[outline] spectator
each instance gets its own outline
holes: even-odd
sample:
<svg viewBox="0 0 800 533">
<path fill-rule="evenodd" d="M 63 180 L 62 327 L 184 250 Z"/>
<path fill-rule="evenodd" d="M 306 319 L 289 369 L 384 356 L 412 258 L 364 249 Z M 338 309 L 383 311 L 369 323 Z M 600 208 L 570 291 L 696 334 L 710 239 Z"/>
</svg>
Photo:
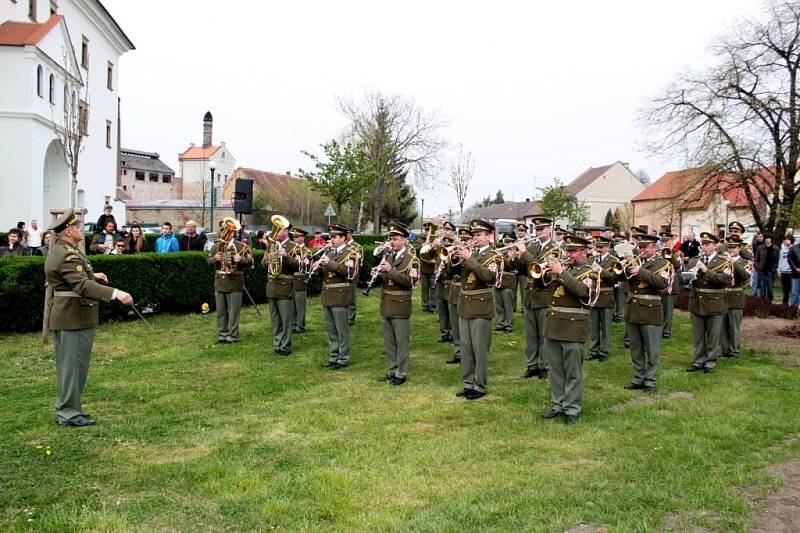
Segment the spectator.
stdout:
<svg viewBox="0 0 800 533">
<path fill-rule="evenodd" d="M 128 228 L 124 225 L 119 229 L 119 233 L 122 238 L 127 239 L 129 232 Z"/>
<path fill-rule="evenodd" d="M 107 219 L 104 227 L 102 231 L 93 235 L 89 249 L 92 254 L 110 254 L 114 249 L 114 244 L 119 236 L 116 231 L 116 225 L 115 221 L 111 219 Z"/>
<path fill-rule="evenodd" d="M 101 214 L 97 221 L 97 224 L 95 228 L 95 233 L 101 232 L 106 226 L 107 221 L 110 220 L 116 222 L 112 213 L 113 206 L 107 204 L 104 208 L 103 214 Z"/>
<path fill-rule="evenodd" d="M 322 238 L 321 234 L 318 230 L 317 232 L 315 232 L 313 237 L 308 244 L 308 247 L 313 249 L 316 248 L 320 248 L 326 245 L 326 240 Z"/>
<path fill-rule="evenodd" d="M 21 238 L 19 242 L 22 246 L 27 247 L 28 230 L 27 226 L 24 221 L 19 221 L 16 226 L 18 230 L 20 230 L 21 234 Z"/>
<path fill-rule="evenodd" d="M 33 250 L 38 248 L 42 246 L 42 234 L 38 227 L 38 222 L 35 218 L 31 220 L 31 225 L 28 229 L 27 242 L 27 246 Z"/>
<path fill-rule="evenodd" d="M 765 234 L 763 242 L 758 248 L 755 255 L 755 268 L 758 273 L 758 286 L 757 295 L 772 300 L 774 296 L 773 291 L 774 277 L 778 262 L 779 252 L 777 248 L 773 245 L 771 236 Z"/>
<path fill-rule="evenodd" d="M 784 238 L 781 246 L 778 264 L 778 271 L 780 276 L 782 291 L 782 304 L 788 304 L 792 289 L 792 269 L 788 259 L 789 251 L 792 245 L 792 236 L 788 233 Z"/>
<path fill-rule="evenodd" d="M 156 253 L 167 253 L 178 252 L 180 247 L 177 239 L 172 232 L 172 224 L 169 222 L 163 222 L 161 229 L 162 236 L 157 239 L 156 244 Z"/>
<path fill-rule="evenodd" d="M 0 257 L 11 256 L 24 256 L 28 255 L 28 249 L 22 243 L 22 231 L 16 227 L 9 230 L 8 235 L 8 245 L 0 247 Z"/>
<path fill-rule="evenodd" d="M 118 255 L 126 254 L 128 253 L 127 249 L 126 240 L 121 236 L 116 239 L 114 249 L 109 254 Z"/>
<path fill-rule="evenodd" d="M 182 251 L 204 251 L 207 239 L 205 235 L 197 233 L 197 223 L 193 220 L 186 221 L 186 233 L 181 236 L 179 249 Z"/>
<path fill-rule="evenodd" d="M 131 254 L 145 252 L 147 251 L 147 242 L 145 238 L 140 225 L 138 224 L 132 225 L 126 241 L 126 245 L 127 253 Z"/>
<path fill-rule="evenodd" d="M 790 305 L 795 306 L 800 306 L 800 242 L 799 242 L 791 246 L 788 255 L 788 260 L 792 273 L 792 285 L 791 296 L 789 302 Z"/>
<path fill-rule="evenodd" d="M 33 255 L 44 256 L 46 257 L 49 253 L 50 246 L 51 242 L 51 232 L 46 231 L 42 237 L 43 245 L 34 249 L 33 250 Z"/>
<path fill-rule="evenodd" d="M 698 256 L 700 251 L 700 244 L 695 238 L 694 233 L 689 233 L 684 237 L 683 242 L 680 249 L 683 254 L 684 258 L 688 260 L 690 258 Z"/>
<path fill-rule="evenodd" d="M 267 237 L 265 231 L 259 230 L 256 236 L 255 242 L 253 248 L 256 249 L 267 250 Z"/>
</svg>

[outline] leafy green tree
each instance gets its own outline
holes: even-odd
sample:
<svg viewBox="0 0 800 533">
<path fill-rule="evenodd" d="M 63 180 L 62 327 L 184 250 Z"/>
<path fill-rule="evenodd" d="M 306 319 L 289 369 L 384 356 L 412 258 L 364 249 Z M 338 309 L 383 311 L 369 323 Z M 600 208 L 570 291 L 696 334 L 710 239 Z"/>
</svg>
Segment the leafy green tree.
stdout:
<svg viewBox="0 0 800 533">
<path fill-rule="evenodd" d="M 505 203 L 504 196 L 501 190 L 498 190 L 494 199 L 492 202 L 494 204 L 501 204 Z"/>
<path fill-rule="evenodd" d="M 538 203 L 543 215 L 553 218 L 554 220 L 561 219 L 566 219 L 571 227 L 578 227 L 584 225 L 588 219 L 588 207 L 584 202 L 580 201 L 571 193 L 567 189 L 557 177 L 553 184 L 538 189 L 541 193 L 541 198 Z"/>
<path fill-rule="evenodd" d="M 615 224 L 614 223 L 613 221 L 614 217 L 611 209 L 609 209 L 605 217 L 604 225 L 607 227 L 611 227 Z"/>
</svg>

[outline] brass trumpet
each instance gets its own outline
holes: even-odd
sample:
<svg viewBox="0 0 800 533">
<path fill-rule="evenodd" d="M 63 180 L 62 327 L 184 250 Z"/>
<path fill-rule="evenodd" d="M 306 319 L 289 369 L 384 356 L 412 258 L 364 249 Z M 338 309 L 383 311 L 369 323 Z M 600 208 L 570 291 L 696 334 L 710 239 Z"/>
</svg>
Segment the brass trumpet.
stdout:
<svg viewBox="0 0 800 533">
<path fill-rule="evenodd" d="M 628 280 L 633 277 L 627 273 L 627 270 L 632 267 L 639 267 L 642 263 L 641 259 L 638 256 L 632 255 L 627 255 L 618 261 L 615 261 L 612 265 L 611 270 L 616 275 L 623 275 L 623 273 Z"/>
<path fill-rule="evenodd" d="M 552 258 L 564 265 L 563 258 L 563 250 L 560 248 L 554 248 L 545 256 L 545 260 L 539 263 L 533 262 L 529 263 L 528 268 L 530 276 L 534 279 L 543 279 L 549 268 L 549 260 Z"/>
<path fill-rule="evenodd" d="M 461 263 L 461 259 L 454 255 L 458 250 L 462 250 L 466 249 L 472 253 L 473 247 L 470 243 L 464 243 L 460 241 L 455 241 L 451 246 L 442 246 L 437 250 L 443 262 L 448 260 L 452 266 L 456 266 Z"/>
</svg>

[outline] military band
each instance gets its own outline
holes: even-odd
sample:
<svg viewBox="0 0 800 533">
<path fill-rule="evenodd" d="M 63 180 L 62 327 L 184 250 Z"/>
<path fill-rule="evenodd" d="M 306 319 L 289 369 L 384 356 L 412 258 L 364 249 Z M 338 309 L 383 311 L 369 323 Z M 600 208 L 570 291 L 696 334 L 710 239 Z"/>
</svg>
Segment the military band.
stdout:
<svg viewBox="0 0 800 533">
<path fill-rule="evenodd" d="M 619 259 L 609 252 L 611 240 L 602 236 L 597 236 L 594 241 L 595 254 L 591 261 L 593 267 L 600 273 L 601 283 L 597 300 L 591 309 L 590 320 L 590 354 L 588 359 L 603 362 L 608 359 L 614 308 L 615 304 L 614 297 L 614 285 L 616 281 L 615 276 L 612 271 L 612 267 Z"/>
<path fill-rule="evenodd" d="M 732 235 L 725 241 L 729 264 L 727 273 L 733 276 L 731 285 L 725 288 L 725 301 L 727 310 L 723 317 L 722 329 L 720 337 L 721 357 L 734 358 L 739 356 L 740 350 L 741 323 L 743 315 L 743 310 L 745 301 L 744 288 L 749 283 L 752 270 L 752 263 L 741 256 L 741 251 L 744 243 L 738 235 Z"/>
<path fill-rule="evenodd" d="M 207 259 L 208 264 L 214 267 L 214 283 L 217 324 L 217 344 L 229 344 L 237 342 L 239 337 L 239 323 L 242 300 L 242 292 L 244 288 L 244 270 L 250 268 L 253 264 L 252 255 L 248 246 L 235 240 L 235 235 L 241 228 L 240 223 L 232 217 L 225 217 L 220 224 L 220 239 L 216 241 Z"/>
<path fill-rule="evenodd" d="M 450 284 L 449 275 L 446 268 L 446 259 L 441 254 L 437 254 L 434 271 L 434 280 L 437 311 L 441 336 L 440 342 L 453 342 L 452 324 L 457 318 L 451 317 L 448 302 L 449 298 Z M 447 246 L 452 245 L 455 239 L 455 226 L 450 222 L 446 222 L 442 224 L 442 229 L 441 246 Z"/>
<path fill-rule="evenodd" d="M 363 248 L 353 238 L 353 227 L 345 226 L 347 230 L 346 237 L 346 244 L 355 255 L 359 270 L 363 265 Z M 357 301 L 356 294 L 358 278 L 357 276 L 351 280 L 351 302 L 348 309 L 348 323 L 350 327 L 354 326 L 357 313 Z"/>
<path fill-rule="evenodd" d="M 331 248 L 325 252 L 319 260 L 323 276 L 321 299 L 328 337 L 329 349 L 328 361 L 323 366 L 332 370 L 339 370 L 346 367 L 350 358 L 349 311 L 353 299 L 352 282 L 357 278 L 360 265 L 356 250 L 347 245 L 346 237 L 349 227 L 336 223 L 328 226 L 331 242 Z"/>
<path fill-rule="evenodd" d="M 679 284 L 676 280 L 669 288 L 663 292 L 661 297 L 662 301 L 663 321 L 661 336 L 665 339 L 671 338 L 674 309 L 677 299 Z M 681 252 L 673 248 L 673 241 L 674 237 L 669 231 L 664 231 L 659 234 L 662 246 L 659 252 L 663 258 L 671 263 L 674 272 L 680 272 L 683 262 L 683 257 Z"/>
<path fill-rule="evenodd" d="M 305 244 L 305 239 L 308 233 L 300 228 L 292 228 L 290 231 L 290 237 L 295 245 L 295 256 L 298 263 L 298 270 L 293 273 L 294 287 L 294 302 L 292 328 L 292 333 L 306 333 L 307 288 L 308 270 L 310 266 L 310 257 L 311 253 L 309 249 Z"/>
<path fill-rule="evenodd" d="M 273 219 L 273 231 L 268 240 L 268 246 L 261 263 L 268 273 L 266 291 L 269 304 L 274 353 L 280 356 L 287 356 L 291 354 L 294 317 L 295 293 L 295 280 L 294 275 L 299 267 L 297 246 L 289 237 L 289 224 L 287 219 Z"/>
<path fill-rule="evenodd" d="M 500 285 L 494 289 L 494 293 L 497 325 L 495 331 L 509 334 L 513 332 L 514 318 L 514 303 L 517 279 L 517 274 L 516 259 L 517 251 L 514 245 L 516 241 L 514 235 L 506 234 L 501 242 L 502 248 L 506 249 L 501 252 L 504 256 L 505 266 L 501 279 Z"/>
<path fill-rule="evenodd" d="M 423 312 L 434 312 L 436 309 L 436 304 L 434 283 L 435 271 L 435 258 L 426 257 L 425 254 L 421 254 L 419 249 L 417 249 L 417 255 L 420 259 L 420 265 L 421 269 L 420 278 L 421 304 Z M 436 238 L 436 231 L 434 228 L 438 229 L 438 226 L 428 222 L 422 226 L 425 231 L 423 243 L 432 243 Z"/>
</svg>

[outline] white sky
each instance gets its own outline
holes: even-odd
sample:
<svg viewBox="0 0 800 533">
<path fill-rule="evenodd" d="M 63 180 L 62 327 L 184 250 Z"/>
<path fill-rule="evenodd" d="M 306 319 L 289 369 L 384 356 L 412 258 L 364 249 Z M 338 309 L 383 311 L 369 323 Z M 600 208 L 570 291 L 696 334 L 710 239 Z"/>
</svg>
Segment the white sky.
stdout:
<svg viewBox="0 0 800 533">
<path fill-rule="evenodd" d="M 101 0 L 138 49 L 123 56 L 120 67 L 123 147 L 157 152 L 177 171 L 177 154 L 193 142 L 202 142 L 202 116 L 209 109 L 214 117 L 214 142 L 225 141 L 239 165 L 277 172 L 311 167 L 301 149 L 321 153 L 318 145 L 338 135 L 348 123 L 335 106 L 335 95 L 360 97 L 366 89 L 404 95 L 450 119 L 442 135 L 454 145 L 459 142 L 473 152 L 477 167 L 466 205 L 502 189 L 507 200 L 523 200 L 557 176 L 567 183 L 587 168 L 623 160 L 634 170 L 645 167 L 653 179 L 684 164 L 681 160 L 662 161 L 641 151 L 643 133 L 635 125 L 636 111 L 678 72 L 709 62 L 709 47 L 715 37 L 742 18 L 759 15 L 759 0 L 674 0 L 667 2 L 632 0 L 553 2 L 359 1 L 321 1 Z M 457 209 L 454 193 L 442 185 L 433 191 L 418 191 L 418 199 L 425 197 L 425 216 Z"/>
</svg>

